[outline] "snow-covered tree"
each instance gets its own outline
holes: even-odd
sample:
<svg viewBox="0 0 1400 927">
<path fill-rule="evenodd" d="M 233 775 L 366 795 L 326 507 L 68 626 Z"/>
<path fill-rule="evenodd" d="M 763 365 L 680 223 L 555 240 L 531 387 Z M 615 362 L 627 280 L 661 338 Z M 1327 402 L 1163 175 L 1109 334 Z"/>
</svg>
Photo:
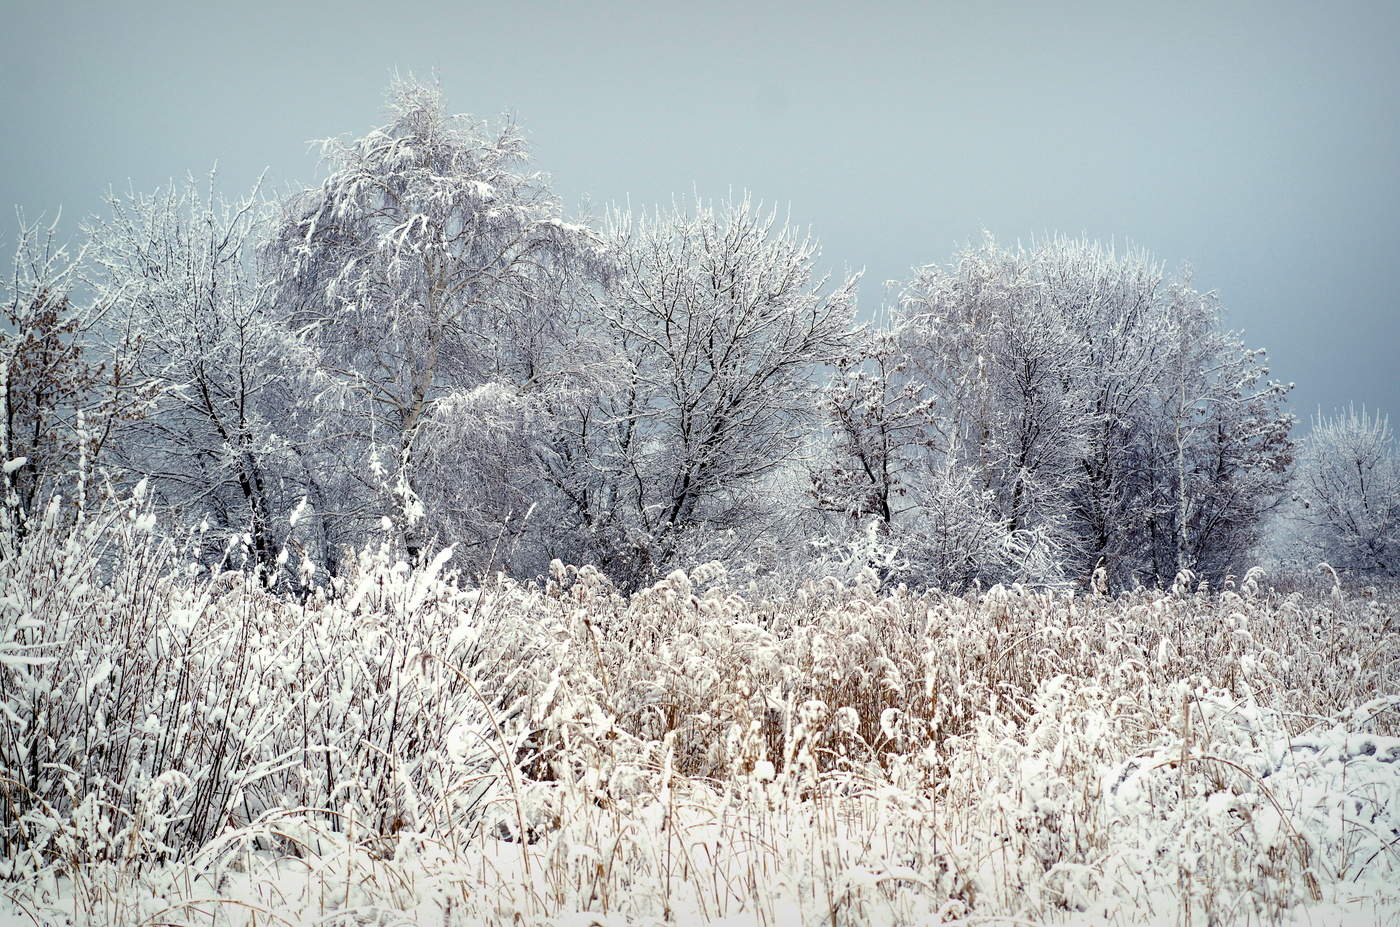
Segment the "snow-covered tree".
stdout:
<svg viewBox="0 0 1400 927">
<path fill-rule="evenodd" d="M 1044 274 L 1044 254 L 1002 251 L 990 240 L 957 256 L 949 267 L 924 266 L 901 292 L 897 311 L 901 341 L 913 372 L 931 392 L 938 411 L 936 451 L 971 473 L 972 486 L 991 497 L 992 509 L 1008 536 L 1029 530 L 1052 533 L 1068 553 L 1076 543 L 1066 527 L 1069 493 L 1076 480 L 1089 417 L 1082 346 L 1070 315 L 1056 302 L 1064 295 Z"/>
<path fill-rule="evenodd" d="M 1330 563 L 1334 568 L 1393 576 L 1400 575 L 1400 451 L 1386 415 L 1351 408 L 1330 417 L 1319 415 L 1302 449 L 1294 480 L 1294 513 L 1301 524 L 1303 545 L 1307 556 Z"/>
<path fill-rule="evenodd" d="M 341 437 L 338 494 L 363 500 L 357 511 L 395 521 L 411 554 L 433 538 L 474 541 L 476 559 L 484 564 L 495 537 L 500 493 L 519 494 L 509 486 L 481 483 L 488 474 L 473 470 L 471 428 L 484 423 L 481 399 L 501 399 L 512 407 L 532 404 L 559 371 L 556 335 L 566 321 L 556 309 L 576 265 L 585 264 L 596 245 L 588 230 L 562 222 L 559 204 L 540 175 L 526 170 L 528 151 L 519 130 L 511 123 L 498 128 L 445 112 L 438 88 L 400 79 L 389 89 L 389 123 L 352 142 L 332 138 L 323 144 L 330 173 L 319 186 L 291 198 L 269 253 L 282 282 L 279 299 L 292 307 L 297 324 L 314 348 L 325 383 L 319 402 L 335 412 Z M 480 497 L 462 496 L 472 487 L 482 489 Z M 431 433 L 435 444 L 427 449 L 422 437 Z M 425 479 L 428 468 L 442 478 Z"/>
<path fill-rule="evenodd" d="M 1263 518 L 1279 499 L 1289 458 L 1291 417 L 1281 407 L 1287 387 L 1268 381 L 1262 353 L 1245 349 L 1237 337 L 1221 329 L 1215 299 L 1166 274 L 1160 265 L 1141 252 L 1122 253 L 1088 242 L 1058 237 L 1029 248 L 1003 249 L 990 240 L 959 253 L 949 265 L 920 268 L 901 294 L 895 325 L 911 376 L 929 390 L 934 412 L 929 449 L 934 456 L 968 472 L 971 485 L 990 500 L 990 512 L 1003 531 L 1011 577 L 1042 571 L 1084 578 L 1100 566 L 1113 581 L 1170 582 L 1181 569 L 1221 576 L 1252 546 Z"/>
<path fill-rule="evenodd" d="M 615 357 L 616 376 L 568 423 L 570 442 L 558 456 L 569 464 L 558 481 L 574 504 L 581 529 L 598 543 L 605 563 L 624 581 L 635 581 L 682 559 L 743 558 L 756 537 L 780 527 L 773 482 L 793 461 L 813 423 L 819 367 L 835 361 L 850 345 L 856 276 L 831 285 L 815 271 L 819 245 L 810 237 L 744 197 L 714 205 L 701 202 L 639 217 L 613 211 L 603 234 L 614 270 L 594 316 Z"/>
<path fill-rule="evenodd" d="M 1264 351 L 1246 349 L 1237 334 L 1221 329 L 1215 299 L 1182 286 L 1174 289 L 1175 306 L 1168 323 L 1169 336 L 1159 342 L 1162 369 L 1136 455 L 1143 461 L 1139 471 L 1152 485 L 1139 493 L 1149 514 L 1144 542 L 1151 550 L 1151 561 L 1138 568 L 1159 582 L 1168 582 L 1174 573 L 1184 570 L 1214 578 L 1243 566 L 1242 557 L 1257 545 L 1266 518 L 1282 501 L 1293 448 L 1289 435 L 1294 417 L 1282 408 L 1289 386 L 1269 380 Z"/>
<path fill-rule="evenodd" d="M 27 222 L 21 217 L 11 272 L 0 284 L 4 325 L 0 325 L 0 462 L 5 472 L 5 502 L 24 516 L 54 490 L 82 499 L 95 461 L 102 455 L 113 426 L 124 418 L 141 415 L 144 392 L 129 388 L 132 379 L 124 343 L 117 344 L 110 356 L 99 357 L 96 341 L 107 304 L 78 297 L 80 257 L 72 257 L 56 237 L 57 218 L 47 226 Z"/>
<path fill-rule="evenodd" d="M 149 414 L 120 431 L 114 446 L 116 462 L 136 478 L 149 477 L 157 497 L 180 523 L 209 526 L 209 554 L 218 553 L 230 538 L 245 538 L 254 566 L 268 567 L 276 560 L 285 528 L 277 526 L 305 492 L 306 477 L 293 444 L 297 384 L 305 352 L 268 296 L 268 288 L 254 261 L 270 213 L 255 191 L 230 203 L 214 193 L 212 174 L 204 190 L 192 179 L 151 194 L 132 192 L 107 197 L 107 213 L 88 222 L 88 283 L 110 307 L 109 330 L 130 336 L 132 373 L 157 389 Z"/>
<path fill-rule="evenodd" d="M 936 418 L 929 389 L 908 375 L 908 361 L 894 332 L 879 331 L 862 338 L 858 349 L 837 360 L 834 377 L 822 392 L 820 404 L 829 436 L 827 452 L 813 472 L 813 492 L 820 509 L 859 520 L 874 516 L 886 531 L 903 509 L 901 497 L 908 493 L 908 472 L 935 439 Z"/>
<path fill-rule="evenodd" d="M 949 453 L 931 388 L 912 374 L 901 340 L 902 327 L 868 334 L 857 349 L 837 361 L 835 374 L 823 390 L 821 406 L 828 439 L 811 464 L 811 488 L 818 509 L 828 514 L 824 527 L 826 545 L 836 544 L 838 549 L 861 550 L 875 544 L 891 553 L 869 566 L 888 580 L 959 589 L 978 579 L 1003 577 L 1006 525 L 995 513 L 990 491 L 972 481 L 971 472 L 957 464 L 957 453 Z"/>
</svg>

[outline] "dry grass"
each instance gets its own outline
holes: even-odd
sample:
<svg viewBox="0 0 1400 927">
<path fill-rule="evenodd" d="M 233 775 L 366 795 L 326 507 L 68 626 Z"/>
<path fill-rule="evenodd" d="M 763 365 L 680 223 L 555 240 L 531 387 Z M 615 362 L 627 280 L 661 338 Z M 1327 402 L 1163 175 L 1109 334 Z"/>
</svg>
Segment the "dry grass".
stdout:
<svg viewBox="0 0 1400 927">
<path fill-rule="evenodd" d="M 269 594 L 241 574 L 190 570 L 136 506 L 64 530 L 56 519 L 0 550 L 0 865 L 10 906 L 54 923 L 612 923 L 898 924 L 951 922 L 1284 923 L 1301 916 L 1395 917 L 1400 910 L 1400 598 L 1324 586 L 1285 592 L 1256 583 L 1209 594 L 1190 586 L 1101 598 L 1000 587 L 964 598 L 817 581 L 774 602 L 738 595 L 713 566 L 677 575 L 626 599 L 594 571 L 560 567 L 544 588 L 501 580 L 477 590 L 370 550 L 334 585 L 302 598 Z"/>
</svg>

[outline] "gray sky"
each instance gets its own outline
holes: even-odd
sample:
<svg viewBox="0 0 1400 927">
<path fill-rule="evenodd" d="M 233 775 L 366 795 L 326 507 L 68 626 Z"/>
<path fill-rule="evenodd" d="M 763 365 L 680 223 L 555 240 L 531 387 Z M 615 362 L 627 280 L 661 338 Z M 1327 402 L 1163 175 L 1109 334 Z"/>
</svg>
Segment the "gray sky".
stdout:
<svg viewBox="0 0 1400 927">
<path fill-rule="evenodd" d="M 21 205 L 32 215 L 62 205 L 70 229 L 109 185 L 148 188 L 219 161 L 226 191 L 248 186 L 265 166 L 274 188 L 315 179 L 309 139 L 361 132 L 380 122 L 383 93 L 392 70 L 440 75 L 451 109 L 489 116 L 510 110 L 523 122 L 542 168 L 569 204 L 630 199 L 634 205 L 746 187 L 815 229 L 830 263 L 868 269 L 861 302 L 868 311 L 885 296 L 881 284 L 990 231 L 1004 242 L 1059 231 L 1140 244 L 1174 266 L 1190 261 L 1198 287 L 1217 290 L 1249 342 L 1270 348 L 1275 376 L 1298 383 L 1293 402 L 1301 416 L 1353 400 L 1400 415 L 1400 295 L 1400 3 L 971 3 L 576 3 L 230 3 L 4 2 L 0 25 L 0 108 L 7 133 L 0 154 L 0 203 Z"/>
</svg>

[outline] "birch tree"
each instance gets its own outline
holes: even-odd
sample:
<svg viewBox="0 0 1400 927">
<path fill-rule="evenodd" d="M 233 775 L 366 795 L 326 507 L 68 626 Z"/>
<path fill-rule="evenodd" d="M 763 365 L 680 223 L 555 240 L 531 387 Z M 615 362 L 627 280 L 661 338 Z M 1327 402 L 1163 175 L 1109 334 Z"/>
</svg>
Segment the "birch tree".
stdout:
<svg viewBox="0 0 1400 927">
<path fill-rule="evenodd" d="M 518 128 L 509 122 L 497 128 L 445 111 L 438 88 L 399 79 L 389 88 L 389 123 L 355 140 L 328 139 L 323 147 L 329 171 L 323 183 L 290 199 L 269 253 L 283 283 L 279 298 L 294 306 L 296 323 L 307 335 L 326 383 L 319 402 L 338 410 L 348 430 L 341 447 L 348 447 L 346 491 L 366 500 L 365 512 L 393 519 L 413 555 L 434 535 L 454 535 L 453 527 L 433 519 L 455 507 L 435 494 L 448 487 L 423 481 L 426 455 L 418 440 L 432 417 L 471 406 L 453 398 L 489 383 L 504 383 L 525 394 L 539 388 L 545 375 L 536 346 L 549 329 L 560 278 L 597 246 L 586 229 L 566 223 L 542 176 L 527 170 L 528 151 Z M 449 447 L 437 446 L 437 468 L 449 467 Z M 477 477 L 463 470 L 454 478 L 470 481 Z"/>
</svg>

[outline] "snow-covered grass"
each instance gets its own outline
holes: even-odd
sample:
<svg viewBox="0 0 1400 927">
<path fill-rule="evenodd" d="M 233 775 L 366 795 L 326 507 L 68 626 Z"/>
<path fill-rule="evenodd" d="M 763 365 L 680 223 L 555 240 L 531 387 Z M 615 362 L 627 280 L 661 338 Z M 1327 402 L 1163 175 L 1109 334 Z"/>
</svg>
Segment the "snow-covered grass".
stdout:
<svg viewBox="0 0 1400 927">
<path fill-rule="evenodd" d="M 336 581 L 305 595 L 268 592 L 247 574 L 192 569 L 136 501 L 66 528 L 58 514 L 0 538 L 0 922 L 130 924 L 474 924 L 1363 923 L 1400 921 L 1400 596 L 1329 584 L 1286 593 L 1245 580 L 1237 589 L 1141 591 L 1108 598 L 1000 587 L 960 598 L 817 580 L 774 601 L 731 587 L 717 567 L 701 567 L 624 598 L 593 570 L 559 567 L 543 587 L 501 580 L 471 589 L 435 564 L 412 571 L 383 549 L 363 552 Z"/>
</svg>

